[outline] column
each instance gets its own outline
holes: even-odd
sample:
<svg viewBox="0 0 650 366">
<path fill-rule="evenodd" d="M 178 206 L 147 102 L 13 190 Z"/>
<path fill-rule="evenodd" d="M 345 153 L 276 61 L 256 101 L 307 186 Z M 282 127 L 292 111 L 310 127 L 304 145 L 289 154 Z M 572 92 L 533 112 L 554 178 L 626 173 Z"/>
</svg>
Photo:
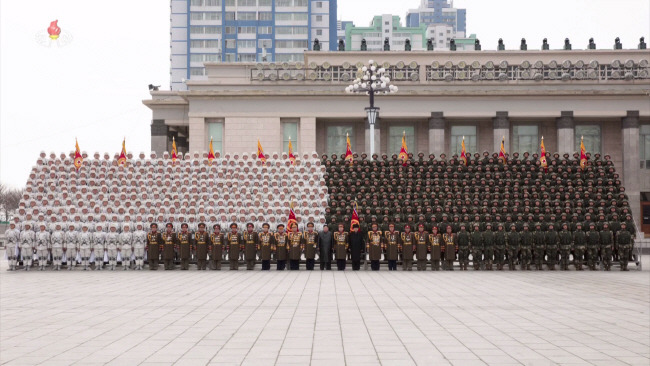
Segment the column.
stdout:
<svg viewBox="0 0 650 366">
<path fill-rule="evenodd" d="M 316 117 L 301 117 L 299 127 L 299 139 L 301 157 L 303 153 L 308 153 L 311 159 L 311 153 L 316 150 Z"/>
<path fill-rule="evenodd" d="M 561 111 L 561 117 L 556 119 L 557 133 L 558 149 L 558 153 L 562 156 L 567 152 L 571 158 L 576 150 L 575 145 L 575 121 L 573 115 L 573 111 Z"/>
<path fill-rule="evenodd" d="M 443 112 L 432 112 L 429 121 L 429 154 L 434 154 L 438 158 L 442 153 L 446 151 L 446 141 L 445 134 L 447 122 L 443 115 Z"/>
<path fill-rule="evenodd" d="M 497 111 L 496 116 L 493 120 L 493 141 L 494 147 L 493 152 L 499 152 L 502 139 L 505 137 L 505 146 L 506 152 L 509 152 L 510 123 L 507 111 Z"/>
<path fill-rule="evenodd" d="M 168 137 L 168 133 L 169 127 L 165 124 L 165 120 L 160 119 L 152 120 L 151 129 L 151 151 L 156 152 L 157 156 L 162 156 L 163 152 L 167 150 Z"/>
<path fill-rule="evenodd" d="M 189 151 L 191 154 L 196 151 L 197 152 L 202 153 L 207 150 L 206 131 L 205 120 L 203 117 L 189 117 Z M 225 144 L 225 138 L 224 139 L 224 146 Z M 225 123 L 223 128 L 225 129 Z M 225 136 L 225 130 L 223 135 Z M 225 145 L 224 148 L 225 151 Z"/>
<path fill-rule="evenodd" d="M 374 144 L 375 152 L 380 158 L 381 154 L 380 133 L 380 118 L 381 117 L 377 116 L 377 120 L 374 129 Z M 365 148 L 364 153 L 365 151 L 368 155 L 370 159 L 370 149 L 370 127 L 367 117 L 365 120 Z"/>
<path fill-rule="evenodd" d="M 622 183 L 629 198 L 630 207 L 637 224 L 640 224 L 640 171 L 639 166 L 640 156 L 639 141 L 640 137 L 639 124 L 639 111 L 627 111 L 627 116 L 622 118 L 622 146 L 623 162 Z M 640 226 L 636 228 L 640 231 Z"/>
</svg>

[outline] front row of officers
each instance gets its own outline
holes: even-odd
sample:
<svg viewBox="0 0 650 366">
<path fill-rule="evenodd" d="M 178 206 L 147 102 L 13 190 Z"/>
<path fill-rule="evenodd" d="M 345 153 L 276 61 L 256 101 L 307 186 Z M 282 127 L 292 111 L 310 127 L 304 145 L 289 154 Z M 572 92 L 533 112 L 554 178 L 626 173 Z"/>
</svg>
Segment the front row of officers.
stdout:
<svg viewBox="0 0 650 366">
<path fill-rule="evenodd" d="M 204 223 L 199 223 L 197 232 L 189 233 L 187 224 L 182 224 L 180 233 L 173 232 L 173 224 L 167 224 L 164 232 L 159 232 L 157 224 L 151 224 L 149 233 L 144 231 L 140 223 L 133 233 L 127 224 L 121 234 L 113 226 L 107 234 L 100 224 L 92 234 L 85 225 L 80 232 L 74 231 L 74 224 L 64 233 L 59 224 L 51 235 L 42 224 L 38 232 L 31 231 L 30 223 L 23 224 L 26 230 L 18 231 L 12 223 L 6 233 L 9 270 L 15 270 L 20 259 L 28 271 L 36 253 L 40 270 L 44 270 L 49 256 L 52 260 L 53 269 L 60 270 L 62 262 L 66 262 L 68 270 L 72 270 L 76 262 L 86 271 L 93 261 L 95 270 L 101 270 L 106 262 L 112 271 L 121 260 L 124 271 L 131 267 L 142 271 L 146 259 L 151 270 L 157 270 L 161 256 L 165 270 L 174 269 L 175 260 L 179 258 L 181 270 L 188 270 L 190 261 L 194 256 L 199 270 L 206 270 L 209 261 L 211 269 L 220 270 L 223 261 L 228 261 L 231 270 L 237 270 L 242 256 L 248 270 L 253 270 L 258 259 L 262 261 L 262 270 L 270 270 L 272 257 L 276 261 L 278 270 L 285 270 L 288 261 L 290 270 L 298 270 L 302 256 L 306 259 L 306 270 L 313 270 L 317 254 L 320 261 L 320 268 L 330 270 L 333 256 L 339 270 L 345 270 L 348 257 L 352 260 L 353 271 L 360 269 L 362 258 L 366 265 L 369 259 L 372 270 L 379 270 L 381 258 L 387 261 L 389 270 L 397 270 L 397 260 L 402 259 L 403 270 L 411 270 L 415 261 L 418 270 L 425 270 L 430 262 L 433 270 L 453 270 L 453 263 L 457 258 L 461 270 L 468 270 L 470 253 L 474 270 L 504 269 L 505 265 L 512 271 L 518 261 L 522 270 L 530 270 L 532 265 L 542 271 L 544 262 L 551 271 L 558 265 L 560 270 L 568 270 L 572 258 L 576 270 L 583 270 L 584 262 L 590 270 L 596 270 L 596 264 L 601 263 L 608 272 L 611 268 L 613 251 L 617 249 L 620 259 L 620 269 L 626 272 L 633 245 L 633 239 L 623 223 L 615 236 L 605 223 L 603 230 L 597 231 L 593 222 L 585 232 L 579 223 L 576 231 L 570 232 L 566 223 L 561 230 L 556 232 L 550 223 L 548 231 L 541 231 L 539 223 L 532 232 L 526 224 L 520 233 L 513 224 L 507 232 L 501 223 L 494 232 L 489 223 L 486 230 L 480 233 L 478 226 L 470 233 L 462 223 L 459 233 L 453 233 L 450 225 L 445 233 L 438 233 L 437 226 L 427 233 L 421 223 L 415 232 L 406 224 L 403 232 L 396 232 L 393 223 L 382 233 L 374 222 L 366 234 L 359 232 L 359 225 L 355 224 L 350 232 L 346 232 L 343 224 L 338 224 L 338 231 L 330 233 L 326 225 L 321 233 L 315 232 L 313 223 L 308 223 L 306 232 L 299 233 L 295 223 L 287 233 L 281 223 L 273 234 L 268 223 L 264 223 L 262 232 L 255 232 L 253 224 L 249 223 L 244 233 L 239 233 L 237 223 L 230 224 L 230 232 L 222 232 L 220 225 L 214 225 L 212 232 L 208 232 Z"/>
</svg>

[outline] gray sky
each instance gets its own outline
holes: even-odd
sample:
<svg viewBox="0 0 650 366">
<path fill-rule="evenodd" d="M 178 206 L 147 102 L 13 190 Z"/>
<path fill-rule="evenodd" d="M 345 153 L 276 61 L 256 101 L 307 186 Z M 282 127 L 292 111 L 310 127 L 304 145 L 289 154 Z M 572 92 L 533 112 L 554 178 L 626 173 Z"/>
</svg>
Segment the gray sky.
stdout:
<svg viewBox="0 0 650 366">
<path fill-rule="evenodd" d="M 126 149 L 136 153 L 150 150 L 150 112 L 140 101 L 149 97 L 147 86 L 150 82 L 167 89 L 169 85 L 169 0 L 56 1 L 36 0 L 29 1 L 1 0 L 0 5 L 0 161 L 0 181 L 15 187 L 23 186 L 40 151 L 68 152 L 74 149 L 74 138 L 78 138 L 81 149 L 91 154 L 96 151 L 114 153 L 120 151 L 122 138 L 126 136 Z M 476 33 L 484 49 L 495 49 L 498 38 L 503 38 L 507 48 L 517 49 L 522 36 L 528 40 L 529 49 L 539 47 L 543 38 L 548 38 L 552 48 L 561 48 L 565 36 L 570 38 L 574 48 L 585 48 L 589 38 L 594 37 L 598 48 L 612 48 L 615 37 L 620 37 L 625 48 L 635 48 L 641 35 L 650 38 L 650 2 L 646 0 L 550 0 L 538 1 L 506 0 L 456 0 L 454 6 L 467 9 L 467 33 Z M 354 21 L 358 25 L 368 25 L 373 15 L 388 13 L 399 15 L 403 22 L 407 10 L 418 6 L 420 0 L 339 0 L 339 19 Z M 38 31 L 43 32 L 55 18 L 63 31 L 72 35 L 73 41 L 62 47 L 43 47 L 35 38 Z"/>
</svg>

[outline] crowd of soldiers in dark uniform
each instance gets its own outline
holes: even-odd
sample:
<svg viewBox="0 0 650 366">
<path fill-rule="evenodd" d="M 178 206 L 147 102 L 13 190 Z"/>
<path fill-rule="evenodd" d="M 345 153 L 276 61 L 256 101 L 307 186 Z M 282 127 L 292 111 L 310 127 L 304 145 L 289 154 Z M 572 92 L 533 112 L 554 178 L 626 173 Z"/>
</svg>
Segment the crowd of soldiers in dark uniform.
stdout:
<svg viewBox="0 0 650 366">
<path fill-rule="evenodd" d="M 631 259 L 636 231 L 627 196 L 609 155 L 587 154 L 588 161 L 584 171 L 580 166 L 579 154 L 547 154 L 547 168 L 542 167 L 538 154 L 512 154 L 505 163 L 495 154 L 486 153 L 470 155 L 465 166 L 456 154 L 449 160 L 444 153 L 437 158 L 432 154 L 425 158 L 423 152 L 414 157 L 411 153 L 405 164 L 395 153 L 390 159 L 386 154 L 368 159 L 367 154 L 355 155 L 352 164 L 337 155 L 323 155 L 321 161 L 325 167 L 330 203 L 326 211 L 326 220 L 333 230 L 339 223 L 348 228 L 352 215 L 352 202 L 356 201 L 359 209 L 360 230 L 365 237 L 375 224 L 382 233 L 392 228 L 399 233 L 414 231 L 416 227 L 427 233 L 444 234 L 450 232 L 455 238 L 454 259 L 459 261 L 461 269 L 467 269 L 470 253 L 474 269 L 503 269 L 506 262 L 512 270 L 518 262 L 522 269 L 541 268 L 546 263 L 549 269 L 567 269 L 570 262 L 580 271 L 584 265 L 595 271 L 597 263 L 609 271 L 612 260 L 620 262 L 621 270 L 626 270 Z M 442 246 L 442 256 L 451 258 L 451 252 Z"/>
</svg>

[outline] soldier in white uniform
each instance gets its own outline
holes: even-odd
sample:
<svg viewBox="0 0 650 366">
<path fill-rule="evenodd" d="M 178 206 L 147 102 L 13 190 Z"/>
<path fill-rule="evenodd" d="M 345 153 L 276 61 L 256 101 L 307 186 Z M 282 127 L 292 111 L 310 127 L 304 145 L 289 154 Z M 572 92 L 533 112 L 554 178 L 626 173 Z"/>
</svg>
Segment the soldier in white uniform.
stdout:
<svg viewBox="0 0 650 366">
<path fill-rule="evenodd" d="M 15 222 L 11 222 L 8 229 L 5 232 L 5 238 L 7 241 L 6 248 L 6 252 L 9 266 L 8 270 L 11 271 L 15 270 L 17 262 L 18 249 L 20 236 L 20 231 L 17 230 Z"/>
<path fill-rule="evenodd" d="M 118 249 L 120 252 L 122 263 L 123 269 L 126 270 L 130 267 L 132 252 L 133 238 L 133 234 L 130 230 L 130 223 L 125 223 L 122 229 L 123 230 L 119 235 L 119 242 Z"/>
<path fill-rule="evenodd" d="M 105 248 L 107 252 L 110 270 L 114 270 L 117 262 L 117 253 L 118 249 L 119 235 L 117 232 L 117 223 L 111 223 L 109 231 L 105 236 L 106 239 L 105 244 Z"/>
<path fill-rule="evenodd" d="M 133 249 L 135 260 L 136 270 L 142 270 L 144 265 L 144 258 L 145 248 L 147 240 L 147 232 L 143 230 L 143 223 L 140 222 L 136 224 L 136 230 L 133 235 Z"/>
<path fill-rule="evenodd" d="M 21 231 L 20 236 L 21 254 L 24 264 L 25 269 L 27 272 L 32 265 L 34 250 L 35 234 L 31 227 L 32 225 L 30 221 L 28 221 L 23 224 L 23 231 Z"/>
<path fill-rule="evenodd" d="M 47 263 L 48 255 L 51 248 L 51 235 L 46 229 L 46 225 L 43 221 L 40 225 L 40 231 L 36 235 L 36 247 L 38 258 L 39 265 L 40 269 L 39 270 L 43 271 Z"/>
<path fill-rule="evenodd" d="M 61 263 L 63 252 L 64 232 L 62 231 L 62 227 L 61 223 L 55 223 L 55 228 L 51 235 L 51 245 L 53 265 L 53 270 L 60 270 Z"/>
<path fill-rule="evenodd" d="M 75 223 L 71 222 L 69 225 L 69 229 L 66 232 L 64 236 L 64 249 L 66 258 L 66 262 L 68 270 L 72 270 L 75 265 L 78 248 L 78 238 L 80 233 L 75 230 Z"/>
<path fill-rule="evenodd" d="M 92 249 L 92 234 L 89 230 L 89 227 L 87 223 L 82 224 L 82 230 L 78 236 L 79 250 L 83 268 L 85 270 L 87 270 L 89 266 L 89 260 L 91 255 Z"/>
<path fill-rule="evenodd" d="M 94 233 L 92 233 L 92 249 L 94 256 L 95 270 L 101 270 L 103 266 L 104 262 L 104 255 L 106 239 L 106 234 L 103 230 L 104 224 L 98 223 Z"/>
</svg>

